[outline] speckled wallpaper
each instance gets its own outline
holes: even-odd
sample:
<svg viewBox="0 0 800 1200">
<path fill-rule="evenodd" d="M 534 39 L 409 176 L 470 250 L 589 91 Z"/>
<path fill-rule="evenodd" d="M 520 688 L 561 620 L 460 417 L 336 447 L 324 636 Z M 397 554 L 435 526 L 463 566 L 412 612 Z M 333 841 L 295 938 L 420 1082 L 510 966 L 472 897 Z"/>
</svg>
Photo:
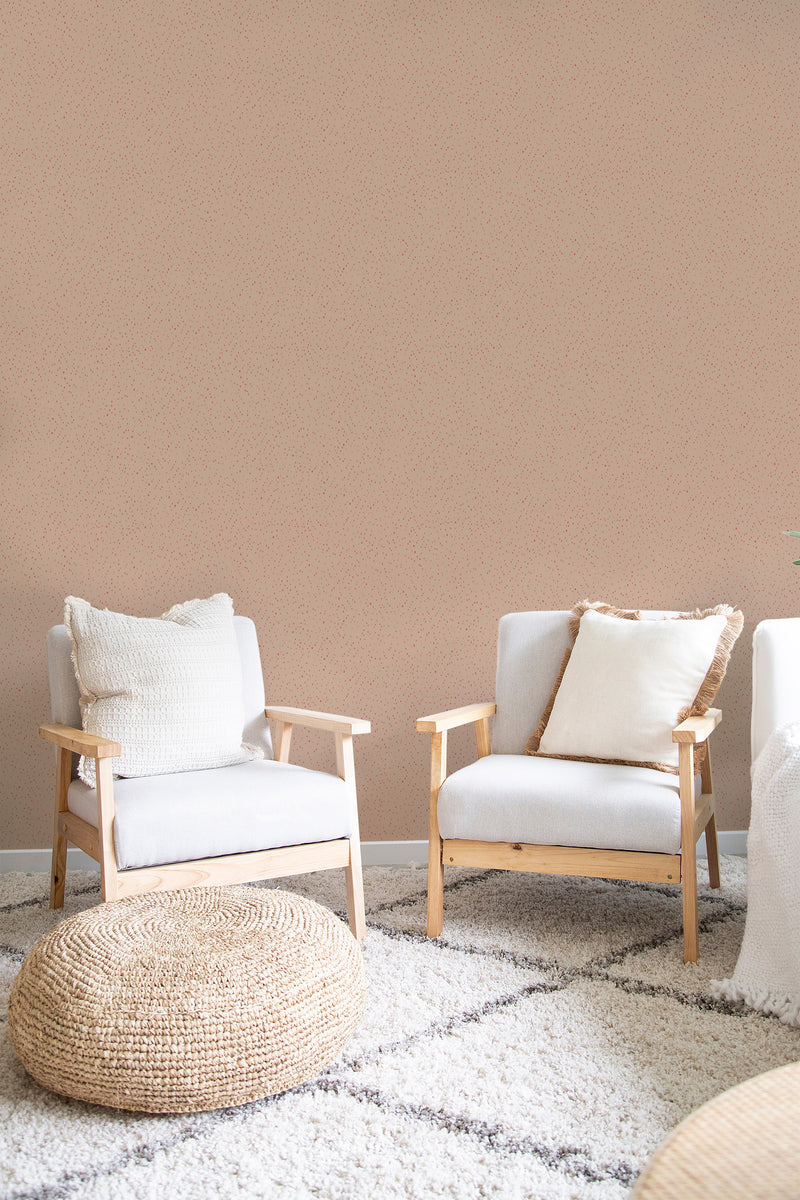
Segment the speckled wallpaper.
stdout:
<svg viewBox="0 0 800 1200">
<path fill-rule="evenodd" d="M 800 613 L 796 544 L 781 535 L 800 521 L 796 441 L 800 355 L 800 9 L 794 0 L 151 0 L 7 0 L 3 13 L 0 202 L 4 588 L 2 848 L 49 845 L 54 762 L 35 729 L 49 715 L 44 640 L 70 592 L 116 610 L 155 616 L 176 602 L 225 590 L 257 624 L 270 700 L 369 717 L 375 731 L 355 744 L 364 838 L 403 839 L 426 836 L 429 739 L 414 731 L 415 716 L 493 696 L 496 621 L 507 610 L 567 607 L 584 596 L 625 606 L 684 608 L 728 602 L 742 607 L 747 621 L 719 698 L 725 719 L 714 739 L 721 828 L 746 828 L 749 808 L 750 639 L 759 619 Z M 334 756 L 323 735 L 296 734 L 296 760 L 324 767 Z M 452 763 L 467 762 L 472 732 L 453 734 Z"/>
</svg>

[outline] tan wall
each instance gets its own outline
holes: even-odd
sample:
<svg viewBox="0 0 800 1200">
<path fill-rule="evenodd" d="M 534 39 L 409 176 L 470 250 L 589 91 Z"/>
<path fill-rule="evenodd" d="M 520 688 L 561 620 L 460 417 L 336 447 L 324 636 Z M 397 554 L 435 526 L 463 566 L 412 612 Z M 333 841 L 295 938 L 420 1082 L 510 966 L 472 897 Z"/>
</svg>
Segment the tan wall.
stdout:
<svg viewBox="0 0 800 1200">
<path fill-rule="evenodd" d="M 720 698 L 726 715 L 716 742 L 722 828 L 744 828 L 749 804 L 750 637 L 758 619 L 798 613 L 797 545 L 780 535 L 800 518 L 797 465 L 800 141 L 800 9 L 790 0 L 640 3 L 579 0 L 344 2 L 17 0 L 1 71 L 11 98 L 1 181 L 5 535 L 2 842 L 8 849 L 49 843 L 53 759 L 34 731 L 48 710 L 43 640 L 67 593 L 138 615 L 156 615 L 175 602 L 225 589 L 258 624 L 270 699 L 371 717 L 375 732 L 357 744 L 363 831 L 370 840 L 424 837 L 428 748 L 412 722 L 421 713 L 492 696 L 497 617 L 510 609 L 566 607 L 583 596 L 644 608 L 738 603 L 748 619 Z M 330 754 L 308 735 L 297 746 L 320 766 Z"/>
</svg>

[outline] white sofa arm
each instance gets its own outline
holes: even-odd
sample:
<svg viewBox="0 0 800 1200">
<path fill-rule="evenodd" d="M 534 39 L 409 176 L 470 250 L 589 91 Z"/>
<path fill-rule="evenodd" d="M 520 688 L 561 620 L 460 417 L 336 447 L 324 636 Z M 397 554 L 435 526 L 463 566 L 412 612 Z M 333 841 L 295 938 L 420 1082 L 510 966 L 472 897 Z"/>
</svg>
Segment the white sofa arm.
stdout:
<svg viewBox="0 0 800 1200">
<path fill-rule="evenodd" d="M 787 723 L 800 720 L 800 617 L 764 620 L 756 627 L 753 638 L 753 688 L 751 718 L 751 762 L 755 760 L 774 730 Z"/>
</svg>

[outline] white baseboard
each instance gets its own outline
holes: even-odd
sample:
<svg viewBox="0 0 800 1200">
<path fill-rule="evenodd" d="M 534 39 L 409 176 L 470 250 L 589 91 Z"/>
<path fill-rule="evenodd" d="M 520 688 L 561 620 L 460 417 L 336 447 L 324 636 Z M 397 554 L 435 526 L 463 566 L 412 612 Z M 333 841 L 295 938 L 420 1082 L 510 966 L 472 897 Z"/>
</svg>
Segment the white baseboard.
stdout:
<svg viewBox="0 0 800 1200">
<path fill-rule="evenodd" d="M 388 866 L 427 865 L 428 842 L 421 841 L 378 841 L 362 843 L 362 859 L 364 866 Z M 0 872 L 50 872 L 51 853 L 49 849 L 19 849 L 15 850 L 0 850 Z M 747 857 L 747 831 L 737 831 L 719 831 L 718 838 L 720 853 Z M 67 870 L 99 871 L 99 865 L 82 851 L 74 847 L 69 847 L 67 855 Z M 705 837 L 698 842 L 697 853 L 699 858 L 706 858 Z"/>
<path fill-rule="evenodd" d="M 428 841 L 386 841 L 362 842 L 362 862 L 364 866 L 422 866 L 427 865 L 428 853 Z"/>
<path fill-rule="evenodd" d="M 717 832 L 719 854 L 747 857 L 747 830 Z M 697 844 L 697 858 L 707 858 L 707 853 L 705 839 L 705 835 L 702 835 Z"/>
<path fill-rule="evenodd" d="M 47 849 L 19 849 L 15 850 L 0 850 L 0 873 L 11 872 L 31 873 L 42 872 L 49 874 L 51 863 L 51 851 Z M 69 847 L 67 851 L 67 870 L 99 871 L 99 864 L 78 848 Z"/>
</svg>

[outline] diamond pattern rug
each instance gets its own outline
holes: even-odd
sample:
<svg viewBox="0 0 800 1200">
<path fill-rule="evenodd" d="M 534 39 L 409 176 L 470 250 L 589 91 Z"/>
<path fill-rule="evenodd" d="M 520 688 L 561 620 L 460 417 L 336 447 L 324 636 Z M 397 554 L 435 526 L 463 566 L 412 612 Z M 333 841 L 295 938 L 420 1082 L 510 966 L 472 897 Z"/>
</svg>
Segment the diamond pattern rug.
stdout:
<svg viewBox="0 0 800 1200">
<path fill-rule="evenodd" d="M 210 1114 L 158 1117 L 102 1109 L 49 1094 L 32 1082 L 13 1057 L 3 1014 L 0 1036 L 0 1196 L 5 1200 L 125 1200 L 278 1197 L 366 1200 L 400 1197 L 617 1200 L 628 1195 L 637 1175 L 664 1135 L 699 1104 L 746 1078 L 800 1057 L 800 1031 L 744 1007 L 712 999 L 709 981 L 731 975 L 742 938 L 746 897 L 745 861 L 728 857 L 722 861 L 723 889 L 700 888 L 700 965 L 683 965 L 680 893 L 671 887 L 460 869 L 446 871 L 444 936 L 431 943 L 424 935 L 425 875 L 423 870 L 373 867 L 364 872 L 369 932 L 364 946 L 369 1000 L 363 1024 L 344 1052 L 319 1078 L 273 1098 Z M 64 914 L 49 912 L 45 876 L 13 874 L 0 877 L 0 991 L 4 999 L 26 951 L 54 922 L 99 901 L 98 876 L 70 872 Z M 340 871 L 271 882 L 342 911 L 345 889 Z"/>
</svg>

